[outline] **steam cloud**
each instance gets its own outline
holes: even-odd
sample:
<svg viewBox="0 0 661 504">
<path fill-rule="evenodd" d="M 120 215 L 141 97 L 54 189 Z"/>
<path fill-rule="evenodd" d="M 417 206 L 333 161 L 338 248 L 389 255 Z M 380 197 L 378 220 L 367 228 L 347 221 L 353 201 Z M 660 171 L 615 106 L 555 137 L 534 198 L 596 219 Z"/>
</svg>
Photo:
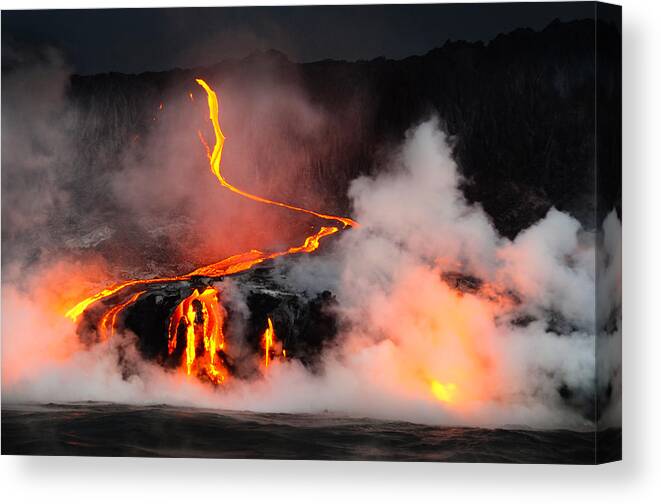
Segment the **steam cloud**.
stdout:
<svg viewBox="0 0 661 504">
<path fill-rule="evenodd" d="M 583 407 L 609 388 L 619 390 L 621 223 L 613 210 L 597 232 L 584 230 L 575 218 L 552 208 L 544 218 L 511 240 L 500 236 L 479 204 L 468 204 L 459 188 L 462 178 L 452 157 L 451 143 L 433 118 L 413 128 L 376 176 L 353 180 L 348 194 L 361 227 L 345 233 L 324 253 L 278 264 L 292 288 L 310 295 L 329 289 L 337 296 L 341 335 L 324 351 L 321 372 L 313 373 L 296 361 L 276 362 L 265 379 L 234 383 L 225 390 L 215 390 L 142 360 L 133 346 L 133 335 L 127 334 L 89 349 L 81 346 L 71 324 L 61 316 L 68 301 L 60 294 L 92 280 L 101 284 L 109 278 L 108 264 L 94 252 L 95 246 L 131 226 L 93 227 L 105 221 L 95 212 L 81 221 L 92 230 L 85 235 L 90 246 L 52 247 L 76 200 L 65 182 L 81 175 L 64 131 L 76 130 L 77 110 L 67 109 L 65 67 L 51 58 L 46 68 L 39 62 L 5 80 L 3 108 L 3 401 L 113 401 L 135 403 L 164 403 L 256 411 L 336 413 L 443 424 L 493 425 L 522 424 L 538 427 L 591 427 Z M 167 238 L 176 262 L 199 260 L 189 249 L 193 235 L 211 237 L 196 249 L 201 256 L 221 255 L 255 238 L 235 232 L 228 246 L 229 229 L 255 229 L 257 221 L 268 230 L 285 224 L 289 215 L 269 215 L 255 204 L 233 201 L 205 179 L 204 158 L 196 138 L 181 133 L 196 130 L 191 117 L 165 107 L 165 115 L 139 149 L 128 147 L 123 153 L 123 170 L 100 175 L 110 197 L 139 233 Z M 303 124 L 298 134 L 314 139 L 325 126 L 323 114 L 288 89 L 257 87 L 252 93 L 230 84 L 221 92 L 224 124 L 241 123 L 249 131 L 256 131 L 250 117 L 281 117 L 250 136 L 237 136 L 235 152 L 228 151 L 229 178 L 254 188 L 254 143 L 278 153 L 277 166 L 291 167 L 267 178 L 258 189 L 264 194 L 297 196 L 291 185 L 306 163 L 277 142 L 287 124 Z M 451 271 L 478 277 L 488 289 L 481 293 L 457 293 L 442 276 Z M 456 401 L 443 401 L 433 394 L 432 383 L 451 384 Z M 25 84 L 46 75 L 50 85 L 25 100 Z M 23 236 L 37 236 L 50 229 L 30 261 L 22 259 L 35 243 Z M 619 403 L 603 414 L 607 422 L 619 423 Z M 242 306 L 241 289 L 230 289 L 233 304 Z M 125 380 L 118 356 L 135 371 Z M 267 233 L 258 240 L 272 245 L 277 235 Z M 258 110 L 279 103 L 279 115 Z M 595 355 L 598 343 L 603 350 L 597 370 Z M 571 390 L 571 397 L 561 397 L 561 389 Z M 603 290 L 595 293 L 596 274 Z M 250 96 L 269 96 L 257 103 Z"/>
</svg>

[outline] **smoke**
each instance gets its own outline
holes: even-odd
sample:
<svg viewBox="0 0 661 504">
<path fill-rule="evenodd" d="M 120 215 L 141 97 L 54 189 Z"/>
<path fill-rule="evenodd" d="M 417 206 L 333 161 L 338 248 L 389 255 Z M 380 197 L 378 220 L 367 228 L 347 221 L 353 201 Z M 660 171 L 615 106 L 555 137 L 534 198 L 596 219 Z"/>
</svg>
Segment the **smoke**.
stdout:
<svg viewBox="0 0 661 504">
<path fill-rule="evenodd" d="M 264 208 L 220 189 L 209 173 L 197 130 L 208 136 L 204 95 L 194 87 L 170 89 L 165 97 L 154 97 L 152 127 L 147 131 L 124 133 L 116 154 L 93 149 L 93 165 L 85 163 L 73 136 L 101 144 L 95 119 L 66 98 L 68 75 L 62 62 L 53 57 L 5 77 L 3 92 L 3 400 L 63 401 L 92 400 L 137 403 L 166 403 L 258 411 L 335 413 L 442 424 L 590 428 L 594 397 L 617 398 L 622 384 L 619 364 L 621 296 L 620 255 L 621 225 L 615 212 L 608 215 L 597 234 L 586 230 L 574 218 L 551 207 L 546 216 L 511 240 L 501 237 L 480 205 L 468 203 L 460 190 L 463 181 L 452 155 L 452 143 L 433 118 L 410 130 L 373 177 L 360 177 L 351 183 L 348 194 L 360 227 L 343 233 L 324 253 L 278 264 L 289 287 L 312 296 L 327 289 L 336 294 L 340 335 L 324 352 L 320 367 L 313 373 L 296 360 L 274 362 L 265 379 L 238 381 L 218 391 L 143 360 L 135 349 L 135 336 L 128 334 L 90 348 L 81 344 L 73 326 L 61 315 L 81 293 L 127 271 L 133 275 L 171 268 L 180 270 L 250 248 L 290 246 L 301 235 L 288 212 Z M 324 210 L 324 195 L 318 193 L 307 169 L 312 146 L 333 126 L 324 113 L 303 96 L 296 83 L 271 79 L 269 65 L 261 66 L 258 79 L 228 78 L 220 89 L 221 121 L 228 140 L 223 160 L 228 179 L 256 193 Z M 481 288 L 461 292 L 448 281 L 448 274 L 471 276 Z M 619 404 L 616 399 L 603 415 L 606 423 L 619 423 Z M 241 288 L 227 290 L 234 306 L 246 309 Z M 43 81 L 44 92 L 26 93 L 35 80 Z M 99 106 L 100 113 L 116 113 L 117 109 Z M 597 346 L 603 350 L 597 367 L 595 356 Z"/>
<path fill-rule="evenodd" d="M 69 201 L 69 194 L 62 185 L 61 181 L 71 160 L 69 155 L 72 151 L 67 132 L 71 127 L 71 118 L 67 111 L 65 94 L 69 73 L 65 63 L 57 52 L 49 49 L 24 55 L 25 61 L 9 74 L 3 73 L 2 117 L 2 232 L 3 264 L 17 261 L 28 263 L 38 258 L 44 247 L 53 237 L 50 227 L 54 214 L 62 213 Z"/>
<path fill-rule="evenodd" d="M 344 235 L 331 258 L 302 258 L 287 275 L 291 282 L 308 291 L 330 288 L 337 294 L 342 325 L 349 328 L 326 366 L 331 375 L 343 361 L 357 383 L 348 390 L 362 390 L 354 399 L 347 398 L 347 388 L 333 387 L 334 377 L 325 382 L 348 411 L 357 408 L 364 415 L 365 396 L 382 398 L 366 408 L 381 415 L 412 420 L 448 423 L 460 419 L 461 423 L 487 424 L 518 423 L 539 426 L 581 426 L 589 423 L 595 396 L 596 349 L 595 320 L 595 235 L 582 229 L 577 220 L 552 208 L 545 217 L 511 241 L 499 236 L 480 206 L 467 203 L 458 188 L 462 180 L 452 156 L 450 143 L 434 118 L 411 130 L 387 170 L 374 178 L 359 178 L 349 189 L 361 228 Z M 619 221 L 613 211 L 604 222 L 604 247 L 611 256 L 601 306 L 610 317 L 620 307 L 618 268 Z M 478 276 L 495 295 L 459 294 L 442 279 L 447 271 Z M 619 375 L 617 354 L 619 335 L 609 337 L 614 354 L 603 367 L 603 385 Z M 429 406 L 434 401 L 432 381 L 455 386 L 452 401 Z M 428 405 L 426 409 L 406 406 L 416 399 Z M 399 390 L 406 401 L 391 403 Z M 319 281 L 327 278 L 337 279 L 329 284 Z"/>
</svg>

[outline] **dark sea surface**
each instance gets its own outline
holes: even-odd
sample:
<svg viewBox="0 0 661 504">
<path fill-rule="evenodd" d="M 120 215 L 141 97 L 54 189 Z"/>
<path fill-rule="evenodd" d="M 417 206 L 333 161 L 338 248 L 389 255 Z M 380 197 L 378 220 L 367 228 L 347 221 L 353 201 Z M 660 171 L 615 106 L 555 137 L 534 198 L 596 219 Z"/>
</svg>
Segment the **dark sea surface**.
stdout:
<svg viewBox="0 0 661 504">
<path fill-rule="evenodd" d="M 79 403 L 75 404 L 2 405 L 2 454 L 157 457 L 229 458 L 352 460 L 440 461 L 466 462 L 591 464 L 595 462 L 595 434 L 591 432 L 517 430 L 427 426 L 412 423 L 338 417 L 330 415 L 274 414 L 210 410 L 165 406 L 138 406 L 98 403 Z M 608 445 L 619 446 L 621 429 L 601 433 Z"/>
</svg>

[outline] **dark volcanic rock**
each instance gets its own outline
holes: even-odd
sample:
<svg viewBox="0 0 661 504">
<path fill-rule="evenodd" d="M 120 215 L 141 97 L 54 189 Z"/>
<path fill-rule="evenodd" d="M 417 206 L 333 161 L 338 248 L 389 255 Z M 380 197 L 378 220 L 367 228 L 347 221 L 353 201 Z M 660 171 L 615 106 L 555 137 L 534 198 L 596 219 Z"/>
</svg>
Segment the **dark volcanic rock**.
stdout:
<svg viewBox="0 0 661 504">
<path fill-rule="evenodd" d="M 336 303 L 334 296 L 328 290 L 311 298 L 302 293 L 285 289 L 272 280 L 270 267 L 261 267 L 232 277 L 233 284 L 245 297 L 247 311 L 236 306 L 234 300 L 224 297 L 225 280 L 201 277 L 191 280 L 159 283 L 128 288 L 102 302 L 97 303 L 87 310 L 79 327 L 80 339 L 90 345 L 98 341 L 101 334 L 97 328 L 102 317 L 109 309 L 126 301 L 140 291 L 147 290 L 136 301 L 125 309 L 118 319 L 117 331 L 128 330 L 136 336 L 136 347 L 143 357 L 169 368 L 180 366 L 185 350 L 185 325 L 178 326 L 177 344 L 172 354 L 168 353 L 168 332 L 170 318 L 178 304 L 196 289 L 200 291 L 212 284 L 220 293 L 221 302 L 227 313 L 223 330 L 227 344 L 225 351 L 219 351 L 218 355 L 232 375 L 247 378 L 259 372 L 258 364 L 262 351 L 262 337 L 269 317 L 273 321 L 277 340 L 287 351 L 287 357 L 297 359 L 313 370 L 324 347 L 332 342 L 337 333 L 337 321 L 332 309 Z M 128 366 L 125 371 L 128 376 L 132 373 Z"/>
<path fill-rule="evenodd" d="M 153 126 L 153 108 L 169 94 L 186 95 L 193 78 L 200 75 L 218 83 L 233 81 L 247 86 L 264 79 L 278 86 L 291 86 L 327 113 L 329 123 L 323 133 L 324 149 L 319 149 L 319 139 L 291 139 L 292 148 L 308 155 L 310 169 L 305 182 L 325 196 L 324 209 L 346 213 L 351 209 L 346 195 L 349 182 L 359 176 L 380 171 L 386 148 L 400 143 L 406 130 L 436 113 L 454 140 L 454 153 L 466 180 L 463 190 L 470 201 L 480 201 L 500 232 L 510 238 L 543 216 L 551 206 L 572 213 L 588 228 L 594 227 L 593 167 L 594 163 L 595 22 L 591 19 L 566 23 L 556 21 L 540 32 L 523 29 L 500 35 L 489 43 L 450 42 L 425 54 L 396 61 L 382 58 L 359 62 L 329 61 L 295 64 L 279 53 L 269 52 L 220 63 L 212 67 L 135 75 L 110 74 L 72 77 L 70 95 L 83 112 L 81 142 L 98 146 L 89 161 L 106 160 L 109 169 L 118 169 L 112 158 L 136 135 L 142 136 Z M 600 66 L 599 94 L 604 103 L 619 103 L 618 66 L 620 35 L 616 27 L 599 21 L 600 46 L 605 48 Z M 618 118 L 601 117 L 600 133 L 614 139 L 600 157 L 602 163 L 618 163 L 620 148 Z M 617 191 L 617 183 L 603 190 Z M 615 194 L 608 201 L 619 201 Z"/>
<path fill-rule="evenodd" d="M 441 276 L 443 280 L 451 287 L 459 291 L 473 294 L 478 292 L 483 285 L 483 281 L 475 276 L 454 272 L 443 272 Z"/>
</svg>

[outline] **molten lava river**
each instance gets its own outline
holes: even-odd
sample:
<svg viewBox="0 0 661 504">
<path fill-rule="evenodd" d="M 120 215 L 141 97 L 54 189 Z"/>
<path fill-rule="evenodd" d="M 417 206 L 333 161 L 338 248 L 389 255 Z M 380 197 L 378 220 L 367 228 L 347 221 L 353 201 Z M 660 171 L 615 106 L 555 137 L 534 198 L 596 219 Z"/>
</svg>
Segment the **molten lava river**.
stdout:
<svg viewBox="0 0 661 504">
<path fill-rule="evenodd" d="M 82 300 L 67 311 L 66 316 L 80 325 L 91 325 L 98 341 L 107 340 L 123 327 L 128 309 L 141 299 L 150 289 L 186 282 L 197 285 L 189 295 L 179 302 L 169 316 L 166 335 L 168 359 L 182 372 L 217 385 L 223 384 L 232 374 L 227 362 L 227 346 L 225 331 L 227 313 L 223 305 L 223 291 L 209 284 L 214 280 L 249 270 L 265 261 L 288 255 L 313 253 L 319 248 L 321 240 L 344 229 L 357 226 L 356 222 L 348 218 L 325 214 L 258 196 L 235 187 L 225 179 L 221 170 L 221 159 L 225 138 L 220 127 L 218 98 L 214 90 L 203 79 L 196 79 L 197 83 L 205 90 L 208 100 L 209 116 L 216 139 L 212 150 L 206 142 L 202 133 L 197 132 L 208 155 L 210 170 L 223 187 L 241 196 L 262 204 L 276 206 L 307 215 L 329 223 L 320 227 L 300 244 L 281 251 L 269 252 L 258 250 L 250 250 L 198 268 L 184 275 L 163 278 L 133 279 L 106 288 Z M 262 369 L 266 370 L 274 358 L 285 359 L 288 352 L 278 340 L 273 320 L 267 316 L 261 337 Z"/>
</svg>

